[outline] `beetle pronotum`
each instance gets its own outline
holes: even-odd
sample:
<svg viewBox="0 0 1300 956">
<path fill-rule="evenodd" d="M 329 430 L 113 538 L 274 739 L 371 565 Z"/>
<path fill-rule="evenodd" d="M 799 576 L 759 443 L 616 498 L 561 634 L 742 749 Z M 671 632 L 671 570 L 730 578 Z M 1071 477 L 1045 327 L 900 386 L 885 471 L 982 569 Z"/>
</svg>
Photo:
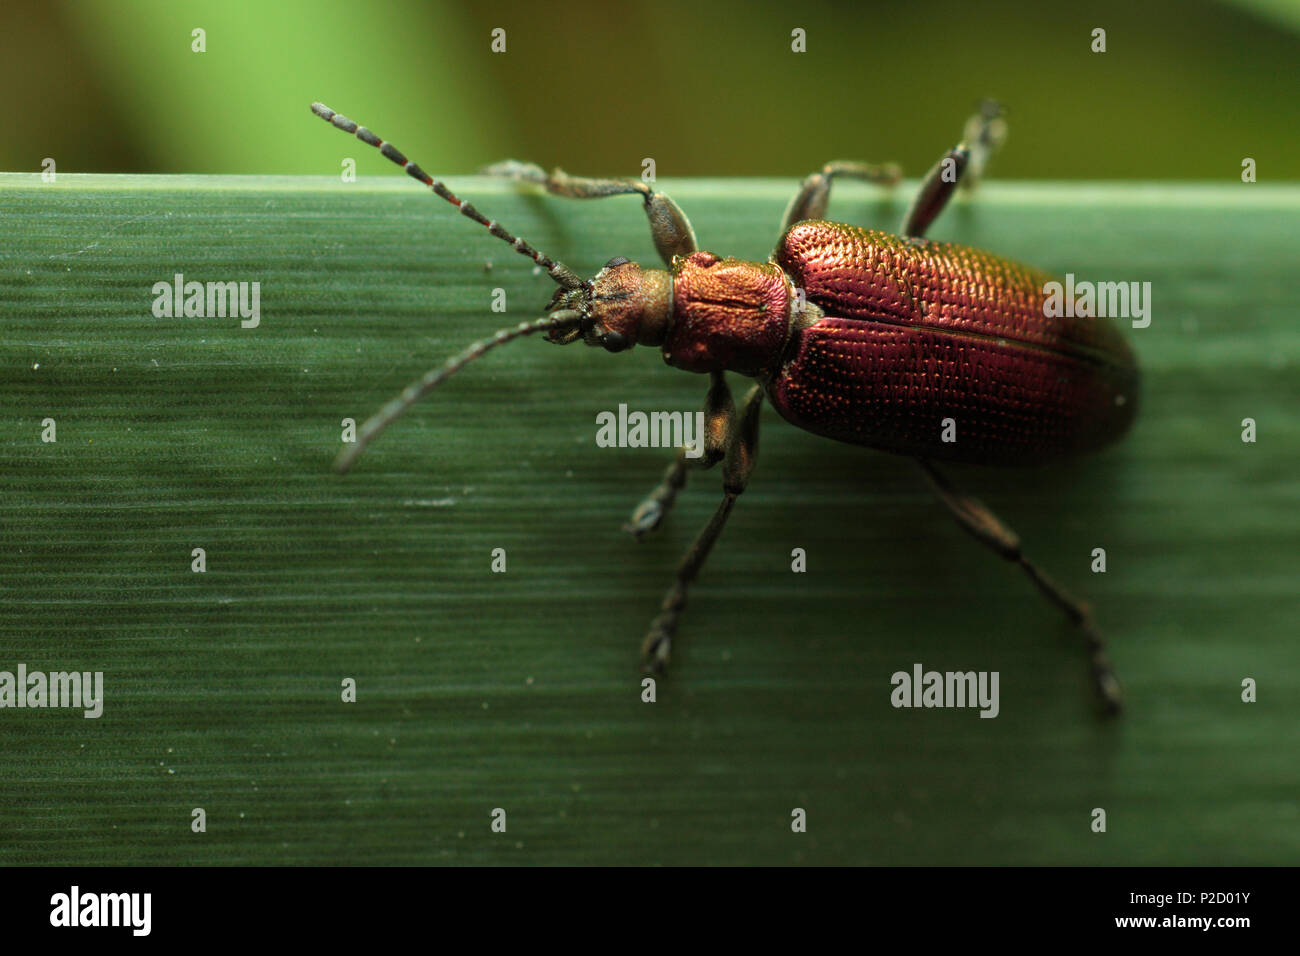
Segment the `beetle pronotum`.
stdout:
<svg viewBox="0 0 1300 956">
<path fill-rule="evenodd" d="M 476 210 L 374 133 L 317 102 L 313 113 L 367 143 L 547 272 L 559 287 L 542 318 L 499 331 L 427 373 L 362 425 L 355 442 L 341 451 L 335 467 L 346 472 L 378 433 L 455 372 L 498 345 L 538 332 L 559 345 L 579 340 L 617 353 L 638 344 L 660 347 L 668 365 L 709 375 L 703 455 L 693 459 L 682 450 L 624 528 L 638 537 L 658 526 L 684 486 L 688 467 L 723 465 L 723 501 L 687 551 L 641 648 L 646 668 L 659 673 L 666 665 L 687 595 L 754 467 L 760 406 L 765 396 L 786 420 L 817 435 L 913 457 L 936 495 L 963 528 L 1000 556 L 1020 566 L 1045 598 L 1062 610 L 1084 635 L 1098 698 L 1111 714 L 1120 709 L 1120 689 L 1087 605 L 1067 593 L 1021 553 L 1019 538 L 982 503 L 958 490 L 932 463 L 936 459 L 999 465 L 1037 464 L 1097 449 L 1122 437 L 1136 414 L 1139 376 L 1134 354 L 1105 318 L 1049 316 L 1043 306 L 1049 275 L 977 249 L 922 238 L 969 170 L 968 186 L 1005 133 L 999 110 L 988 103 L 967 125 L 966 138 L 927 173 L 898 236 L 822 220 L 836 177 L 891 184 L 901 179 L 897 166 L 837 161 L 808 176 L 787 208 L 778 246 L 766 264 L 721 257 L 699 250 L 689 219 L 670 198 L 638 180 L 584 178 L 509 160 L 487 172 L 538 185 L 559 196 L 582 199 L 634 194 L 643 200 L 654 243 L 668 270 L 647 269 L 618 256 L 587 281 Z M 729 370 L 756 379 L 737 412 L 723 373 Z M 961 442 L 943 441 L 943 420 L 960 421 Z"/>
</svg>

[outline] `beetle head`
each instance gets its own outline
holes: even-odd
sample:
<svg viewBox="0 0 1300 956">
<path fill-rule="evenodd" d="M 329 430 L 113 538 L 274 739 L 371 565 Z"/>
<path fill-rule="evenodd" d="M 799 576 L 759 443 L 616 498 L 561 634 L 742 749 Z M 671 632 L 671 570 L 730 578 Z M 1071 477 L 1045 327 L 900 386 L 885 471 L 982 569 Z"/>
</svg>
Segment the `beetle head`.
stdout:
<svg viewBox="0 0 1300 956">
<path fill-rule="evenodd" d="M 611 352 L 623 351 L 637 344 L 661 345 L 666 335 L 672 300 L 672 276 L 666 270 L 645 270 L 622 256 L 610 260 L 596 276 L 579 287 L 558 289 L 547 308 L 550 314 L 568 309 L 582 316 L 582 321 L 575 326 L 553 328 L 547 335 L 547 340 L 559 344 L 568 344 L 581 338 L 588 346 L 600 346 Z"/>
</svg>

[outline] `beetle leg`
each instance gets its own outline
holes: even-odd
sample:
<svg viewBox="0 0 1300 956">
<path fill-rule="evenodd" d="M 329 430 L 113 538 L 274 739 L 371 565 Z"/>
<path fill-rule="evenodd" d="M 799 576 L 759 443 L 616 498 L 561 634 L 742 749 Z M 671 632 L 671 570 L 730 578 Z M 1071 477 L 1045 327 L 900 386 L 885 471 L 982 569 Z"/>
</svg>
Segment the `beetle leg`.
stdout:
<svg viewBox="0 0 1300 956">
<path fill-rule="evenodd" d="M 757 449 L 759 415 L 763 394 L 760 386 L 755 385 L 746 397 L 739 415 L 730 418 L 723 466 L 724 472 L 723 499 L 717 510 L 683 557 L 676 571 L 676 579 L 665 595 L 660 612 L 652 622 L 642 647 L 643 668 L 648 672 L 663 673 L 670 658 L 672 641 L 681 613 L 685 606 L 687 589 L 693 583 L 711 550 L 721 533 L 737 497 L 744 491 L 753 468 Z"/>
<path fill-rule="evenodd" d="M 1104 642 L 1096 628 L 1088 605 L 1069 594 L 1022 554 L 1020 538 L 980 501 L 959 491 L 928 461 L 917 459 L 937 497 L 946 505 L 961 526 L 982 543 L 1005 559 L 1019 564 L 1044 597 L 1061 610 L 1083 632 L 1091 662 L 1091 671 L 1097 693 L 1108 714 L 1117 714 L 1121 708 L 1121 694 L 1119 684 L 1106 653 Z"/>
<path fill-rule="evenodd" d="M 687 470 L 690 460 L 686 458 L 684 447 L 677 452 L 673 461 L 665 471 L 662 480 L 637 506 L 628 521 L 624 523 L 623 530 L 639 539 L 645 534 L 658 528 L 675 501 L 678 492 L 685 486 Z"/>
<path fill-rule="evenodd" d="M 661 481 L 637 507 L 623 529 L 639 539 L 644 534 L 657 528 L 674 503 L 677 493 L 685 486 L 687 469 L 691 466 L 707 469 L 712 467 L 725 456 L 727 442 L 735 412 L 734 405 L 723 372 L 713 372 L 704 407 L 705 431 L 701 438 L 704 444 L 703 453 L 695 457 L 687 457 L 685 448 L 679 449 L 673 463 L 667 468 Z"/>
<path fill-rule="evenodd" d="M 795 223 L 805 220 L 823 218 L 827 207 L 834 178 L 838 176 L 886 185 L 894 185 L 901 181 L 902 169 L 895 163 L 877 164 L 843 160 L 829 162 L 820 170 L 809 175 L 803 182 L 797 194 L 793 197 L 784 214 L 781 230 L 781 236 Z"/>
<path fill-rule="evenodd" d="M 926 174 L 916 197 L 904 216 L 901 233 L 909 238 L 921 238 L 945 207 L 959 185 L 968 190 L 974 187 L 982 175 L 989 158 L 1005 139 L 1006 125 L 1000 105 L 991 100 L 984 100 L 979 111 L 968 120 L 964 133 L 964 140 L 950 151 Z"/>
<path fill-rule="evenodd" d="M 948 152 L 925 176 L 917 195 L 904 216 L 901 233 L 910 238 L 921 238 L 932 223 L 943 210 L 956 189 L 970 160 L 970 149 L 964 142 Z"/>
<path fill-rule="evenodd" d="M 639 180 L 574 177 L 557 168 L 548 173 L 536 164 L 507 160 L 485 168 L 482 173 L 541 185 L 550 193 L 567 198 L 584 199 L 633 194 L 642 197 L 655 246 L 664 262 L 671 266 L 673 256 L 686 256 L 698 251 L 696 238 L 688 218 L 671 198 L 650 188 L 649 184 Z"/>
</svg>

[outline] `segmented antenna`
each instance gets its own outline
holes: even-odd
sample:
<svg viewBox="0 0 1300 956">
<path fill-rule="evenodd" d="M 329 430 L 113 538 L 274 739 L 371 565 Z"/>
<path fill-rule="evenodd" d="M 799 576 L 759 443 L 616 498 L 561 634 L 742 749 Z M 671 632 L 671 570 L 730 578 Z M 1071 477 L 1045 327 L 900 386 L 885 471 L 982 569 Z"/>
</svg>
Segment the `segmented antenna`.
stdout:
<svg viewBox="0 0 1300 956">
<path fill-rule="evenodd" d="M 384 141 L 367 128 L 356 123 L 319 102 L 314 102 L 311 107 L 312 112 L 342 131 L 355 134 L 360 140 L 379 149 L 382 154 L 401 167 L 410 175 L 430 188 L 434 193 L 456 206 L 463 214 L 486 227 L 492 235 L 510 244 L 518 252 L 529 257 L 547 272 L 554 281 L 565 289 L 577 289 L 584 283 L 568 267 L 541 253 L 524 240 L 514 236 L 496 222 L 485 217 L 470 204 L 456 196 L 441 182 L 432 178 L 415 163 L 409 160 L 389 142 Z"/>
<path fill-rule="evenodd" d="M 501 329 L 492 336 L 478 341 L 413 383 L 363 424 L 358 432 L 356 442 L 344 448 L 335 460 L 335 469 L 340 473 L 346 473 L 376 436 L 412 406 L 453 374 L 491 349 L 513 340 L 539 331 L 577 328 L 583 323 L 583 317 L 578 311 L 558 310 L 543 318 L 521 323 L 513 328 Z"/>
</svg>

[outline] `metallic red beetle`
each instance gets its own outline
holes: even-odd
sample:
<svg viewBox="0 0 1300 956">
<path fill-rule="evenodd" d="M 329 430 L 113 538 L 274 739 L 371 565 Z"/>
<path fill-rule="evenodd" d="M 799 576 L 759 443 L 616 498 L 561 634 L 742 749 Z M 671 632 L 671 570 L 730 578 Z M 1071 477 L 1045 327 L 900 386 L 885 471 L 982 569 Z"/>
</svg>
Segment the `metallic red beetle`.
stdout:
<svg viewBox="0 0 1300 956">
<path fill-rule="evenodd" d="M 699 249 L 688 219 L 671 199 L 639 180 L 579 178 L 508 160 L 486 172 L 542 185 L 553 194 L 578 199 L 637 193 L 642 198 L 656 247 L 669 270 L 645 269 L 619 256 L 587 282 L 486 217 L 365 128 L 316 102 L 312 112 L 372 146 L 540 266 L 560 285 L 543 319 L 498 332 L 433 370 L 366 422 L 336 463 L 346 471 L 377 433 L 454 372 L 496 345 L 542 330 L 559 345 L 581 340 L 617 352 L 639 344 L 659 347 L 668 365 L 710 374 L 703 456 L 689 459 L 682 450 L 625 527 L 637 537 L 658 526 L 684 484 L 688 466 L 723 464 L 725 497 L 684 557 L 642 648 L 648 670 L 664 669 L 687 593 L 751 474 L 757 446 L 758 413 L 764 395 L 786 420 L 814 434 L 916 458 L 934 491 L 963 527 L 1001 556 L 1020 565 L 1041 592 L 1079 627 L 1087 640 L 1095 688 L 1108 712 L 1119 711 L 1120 690 L 1087 605 L 1070 596 L 1021 554 L 1019 538 L 979 501 L 958 491 L 931 463 L 936 459 L 995 465 L 1031 465 L 1096 450 L 1123 436 L 1136 414 L 1140 377 L 1133 354 L 1114 326 L 1100 317 L 1049 317 L 1044 305 L 1052 276 L 976 249 L 921 238 L 961 182 L 971 185 L 1006 132 L 998 107 L 988 102 L 967 125 L 966 138 L 928 173 L 898 236 L 822 220 L 836 176 L 890 184 L 901 179 L 897 166 L 835 161 L 807 178 L 785 213 L 781 241 L 767 264 L 722 257 Z M 737 413 L 724 377 L 728 370 L 757 379 Z"/>
</svg>

